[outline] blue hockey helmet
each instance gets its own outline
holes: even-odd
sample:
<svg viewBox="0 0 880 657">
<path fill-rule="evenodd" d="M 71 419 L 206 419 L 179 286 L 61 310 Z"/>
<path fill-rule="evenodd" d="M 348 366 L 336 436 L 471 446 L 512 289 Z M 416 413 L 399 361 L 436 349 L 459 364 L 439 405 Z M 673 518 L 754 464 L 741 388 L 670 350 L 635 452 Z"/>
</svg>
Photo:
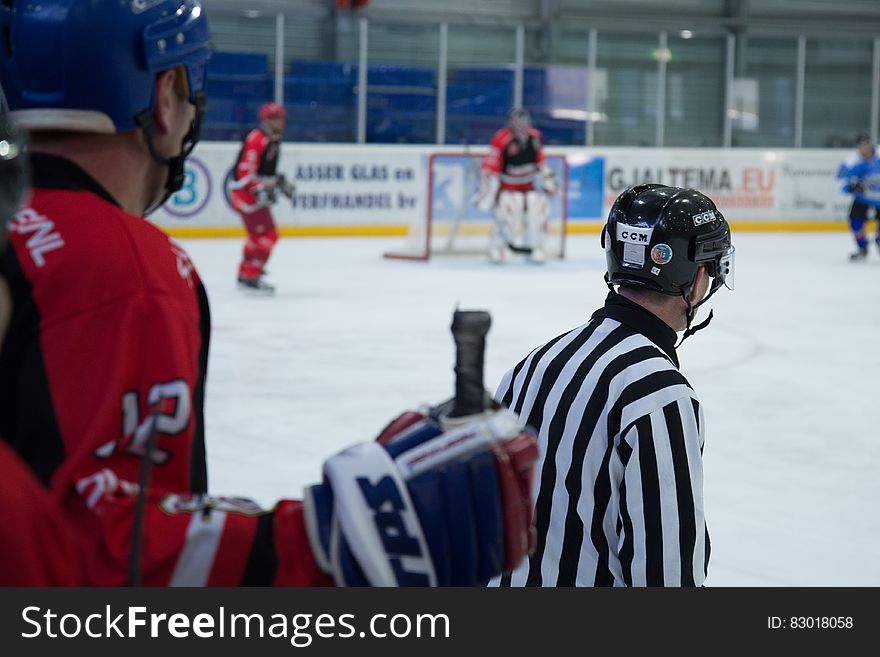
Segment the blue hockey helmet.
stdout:
<svg viewBox="0 0 880 657">
<path fill-rule="evenodd" d="M 188 98 L 198 107 L 204 105 L 205 70 L 209 52 L 209 30 L 199 0 L 85 0 L 10 0 L 0 5 L 0 76 L 13 118 L 23 127 L 32 130 L 66 130 L 110 133 L 142 127 L 137 115 L 152 111 L 155 101 L 155 74 L 178 66 L 185 68 Z"/>
</svg>

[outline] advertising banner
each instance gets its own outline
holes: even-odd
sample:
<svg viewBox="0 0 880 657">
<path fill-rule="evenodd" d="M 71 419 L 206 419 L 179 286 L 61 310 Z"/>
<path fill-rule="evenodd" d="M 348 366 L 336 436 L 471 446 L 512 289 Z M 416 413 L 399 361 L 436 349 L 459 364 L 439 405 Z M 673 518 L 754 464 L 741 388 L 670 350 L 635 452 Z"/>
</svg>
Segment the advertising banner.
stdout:
<svg viewBox="0 0 880 657">
<path fill-rule="evenodd" d="M 610 149 L 606 150 L 605 193 L 606 210 L 621 191 L 632 185 L 648 182 L 698 189 L 712 198 L 728 219 L 767 222 L 825 222 L 845 218 L 851 199 L 841 191 L 841 184 L 835 177 L 840 164 L 850 152 L 825 149 L 798 149 L 767 151 L 755 149 L 643 149 Z"/>
<path fill-rule="evenodd" d="M 551 148 L 547 152 L 566 156 L 568 164 L 567 204 L 569 224 L 591 224 L 603 221 L 614 198 L 627 187 L 647 182 L 699 189 L 711 197 L 729 219 L 772 227 L 808 228 L 845 220 L 851 199 L 842 192 L 836 173 L 842 161 L 853 154 L 847 149 L 764 149 Z M 323 229 L 332 234 L 394 234 L 425 215 L 429 184 L 427 168 L 430 155 L 440 150 L 434 146 L 406 146 L 284 143 L 278 169 L 296 186 L 292 199 L 281 197 L 272 210 L 278 226 Z M 150 218 L 168 229 L 201 229 L 207 235 L 239 230 L 242 223 L 227 201 L 226 185 L 241 145 L 232 143 L 201 143 L 187 162 L 185 186 Z"/>
<path fill-rule="evenodd" d="M 426 156 L 423 149 L 406 147 L 378 148 L 349 145 L 322 146 L 287 143 L 282 146 L 278 170 L 296 187 L 292 200 L 281 196 L 272 211 L 278 226 L 311 226 L 408 225 L 414 213 L 423 213 L 426 179 L 424 169 Z M 225 186 L 241 145 L 228 143 L 205 143 L 199 145 L 187 161 L 185 185 L 152 218 L 160 225 L 171 227 L 238 227 L 242 222 L 228 202 Z"/>
</svg>

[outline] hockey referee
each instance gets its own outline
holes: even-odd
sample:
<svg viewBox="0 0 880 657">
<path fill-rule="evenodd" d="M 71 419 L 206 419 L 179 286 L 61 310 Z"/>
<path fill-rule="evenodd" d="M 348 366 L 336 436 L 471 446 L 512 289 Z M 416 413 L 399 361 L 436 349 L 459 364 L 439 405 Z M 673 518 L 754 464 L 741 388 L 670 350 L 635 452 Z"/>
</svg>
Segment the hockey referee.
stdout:
<svg viewBox="0 0 880 657">
<path fill-rule="evenodd" d="M 693 389 L 680 371 L 676 350 L 677 331 L 685 331 L 682 340 L 709 323 L 692 326 L 697 308 L 724 285 L 733 290 L 733 248 L 728 224 L 711 200 L 698 191 L 647 183 L 625 190 L 614 203 L 602 235 L 607 261 L 606 282 L 610 290 L 604 306 L 595 312 L 589 322 L 538 347 L 504 376 L 496 396 L 538 432 L 541 457 L 535 468 L 537 546 L 531 557 L 512 573 L 489 583 L 496 586 L 701 586 L 706 577 L 710 548 L 704 513 L 702 451 L 704 443 L 703 410 Z"/>
</svg>

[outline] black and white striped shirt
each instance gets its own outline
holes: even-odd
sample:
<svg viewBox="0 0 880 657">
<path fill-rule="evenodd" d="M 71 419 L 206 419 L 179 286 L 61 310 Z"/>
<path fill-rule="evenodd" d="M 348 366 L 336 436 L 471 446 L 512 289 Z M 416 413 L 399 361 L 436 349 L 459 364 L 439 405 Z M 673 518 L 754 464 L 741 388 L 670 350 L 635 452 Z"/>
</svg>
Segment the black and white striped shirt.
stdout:
<svg viewBox="0 0 880 657">
<path fill-rule="evenodd" d="M 612 291 L 590 321 L 536 349 L 504 376 L 495 397 L 520 415 L 523 422 L 538 431 L 540 454 L 535 477 L 537 542 L 535 553 L 512 573 L 489 584 L 498 586 L 701 586 L 705 578 L 709 555 L 709 540 L 704 517 L 702 453 L 704 439 L 702 410 L 693 388 L 678 370 L 674 331 L 653 314 Z"/>
</svg>

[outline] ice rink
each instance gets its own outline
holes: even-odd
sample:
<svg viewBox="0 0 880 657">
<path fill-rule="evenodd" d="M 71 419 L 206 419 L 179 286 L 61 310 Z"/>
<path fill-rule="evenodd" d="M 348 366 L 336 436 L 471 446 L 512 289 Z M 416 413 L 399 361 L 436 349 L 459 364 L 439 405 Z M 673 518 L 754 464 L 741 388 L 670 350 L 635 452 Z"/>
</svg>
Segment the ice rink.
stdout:
<svg viewBox="0 0 880 657">
<path fill-rule="evenodd" d="M 213 334 L 207 386 L 207 442 L 211 493 L 248 496 L 270 506 L 278 497 L 299 497 L 302 486 L 319 478 L 322 459 L 353 442 L 369 440 L 394 414 L 423 402 L 438 402 L 452 395 L 454 347 L 449 329 L 453 308 L 486 309 L 493 315 L 486 356 L 486 384 L 493 392 L 503 373 L 534 347 L 586 320 L 605 298 L 604 257 L 597 234 L 569 238 L 567 259 L 537 266 L 522 261 L 495 267 L 478 258 L 437 259 L 427 263 L 383 260 L 382 252 L 401 243 L 396 239 L 281 239 L 268 268 L 279 293 L 269 299 L 243 296 L 234 283 L 240 240 L 183 240 L 206 284 L 213 312 Z M 846 258 L 852 247 L 849 233 L 733 233 L 737 250 L 736 291 L 721 290 L 713 299 L 714 322 L 680 348 L 681 367 L 697 392 L 706 410 L 705 495 L 712 549 L 707 586 L 880 586 L 880 349 L 880 256 L 874 249 L 868 262 L 852 264 Z"/>
</svg>

